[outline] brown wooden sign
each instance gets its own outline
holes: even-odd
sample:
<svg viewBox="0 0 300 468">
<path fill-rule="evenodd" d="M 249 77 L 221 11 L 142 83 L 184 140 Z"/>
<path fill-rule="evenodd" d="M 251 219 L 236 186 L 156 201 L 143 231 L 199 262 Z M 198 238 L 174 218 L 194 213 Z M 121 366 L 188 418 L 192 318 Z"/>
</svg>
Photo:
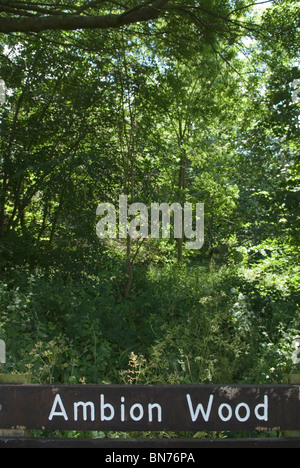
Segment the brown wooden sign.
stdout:
<svg viewBox="0 0 300 468">
<path fill-rule="evenodd" d="M 118 385 L 0 385 L 0 427 L 8 429 L 12 428 L 57 430 L 140 431 L 240 431 L 277 429 L 282 430 L 300 430 L 300 412 L 299 385 L 278 385 L 274 386 L 262 385 L 255 386 L 195 385 L 162 386 Z"/>
</svg>

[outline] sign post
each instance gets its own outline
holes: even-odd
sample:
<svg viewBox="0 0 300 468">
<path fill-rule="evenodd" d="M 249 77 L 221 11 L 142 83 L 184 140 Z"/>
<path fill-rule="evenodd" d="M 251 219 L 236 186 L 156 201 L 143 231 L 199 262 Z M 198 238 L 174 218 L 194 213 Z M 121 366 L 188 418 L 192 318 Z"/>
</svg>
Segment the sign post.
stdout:
<svg viewBox="0 0 300 468">
<path fill-rule="evenodd" d="M 290 374 L 285 376 L 285 381 L 289 384 L 298 384 L 299 390 L 299 399 L 300 397 L 300 374 Z M 284 432 L 284 436 L 287 437 L 298 437 L 300 436 L 300 432 L 299 430 L 297 431 L 288 430 Z"/>
<path fill-rule="evenodd" d="M 6 384 L 6 385 L 13 384 L 18 384 L 29 383 L 30 379 L 30 375 L 24 374 L 8 374 L 2 373 L 0 376 L 0 384 Z M 25 434 L 24 430 L 8 428 L 4 425 L 0 424 L 0 436 L 22 436 Z M 4 340 L 0 339 L 0 365 L 6 364 L 6 345 Z M 1 420 L 1 413 L 3 409 L 2 403 L 0 397 L 0 422 Z"/>
</svg>

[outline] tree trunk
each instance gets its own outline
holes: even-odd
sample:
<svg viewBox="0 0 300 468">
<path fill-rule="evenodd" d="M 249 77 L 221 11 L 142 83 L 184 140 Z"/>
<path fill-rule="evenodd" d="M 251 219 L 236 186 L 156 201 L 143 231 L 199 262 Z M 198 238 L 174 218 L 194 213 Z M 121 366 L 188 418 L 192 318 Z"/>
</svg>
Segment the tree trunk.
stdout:
<svg viewBox="0 0 300 468">
<path fill-rule="evenodd" d="M 127 249 L 126 254 L 127 274 L 127 282 L 124 289 L 124 294 L 123 292 L 125 299 L 129 294 L 131 289 L 133 277 L 133 263 L 131 257 L 131 240 L 129 235 L 127 235 Z"/>
</svg>

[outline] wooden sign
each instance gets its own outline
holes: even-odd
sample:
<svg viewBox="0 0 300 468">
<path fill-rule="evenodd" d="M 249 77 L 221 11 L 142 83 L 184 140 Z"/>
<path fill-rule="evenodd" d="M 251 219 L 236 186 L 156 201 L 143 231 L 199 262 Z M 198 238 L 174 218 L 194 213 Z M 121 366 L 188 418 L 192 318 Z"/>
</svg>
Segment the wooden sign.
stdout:
<svg viewBox="0 0 300 468">
<path fill-rule="evenodd" d="M 23 429 L 125 431 L 213 431 L 286 430 L 300 429 L 300 412 L 299 385 L 257 386 L 187 385 L 171 386 L 111 385 L 0 385 L 0 427 L 5 429 L 19 427 Z"/>
</svg>

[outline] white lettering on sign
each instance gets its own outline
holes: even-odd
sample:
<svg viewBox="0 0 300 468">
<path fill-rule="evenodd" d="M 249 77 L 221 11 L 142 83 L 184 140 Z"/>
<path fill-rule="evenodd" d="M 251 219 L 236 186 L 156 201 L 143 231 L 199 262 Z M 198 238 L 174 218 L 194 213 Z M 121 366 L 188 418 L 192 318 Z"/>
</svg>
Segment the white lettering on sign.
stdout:
<svg viewBox="0 0 300 468">
<path fill-rule="evenodd" d="M 52 420 L 54 416 L 60 416 L 64 417 L 65 420 L 68 420 L 68 415 L 67 417 L 66 411 L 64 407 L 63 403 L 59 394 L 57 394 L 54 400 L 50 414 L 48 419 L 51 420 Z M 60 410 L 61 411 L 56 411 L 56 407 L 59 406 Z"/>
<path fill-rule="evenodd" d="M 222 403 L 218 408 L 218 415 L 220 419 L 224 422 L 228 421 L 232 418 L 234 413 L 237 420 L 241 422 L 245 422 L 249 419 L 251 412 L 249 405 L 241 401 L 234 410 L 231 405 L 227 403 Z M 209 421 L 210 415 L 213 405 L 214 395 L 210 395 L 205 409 L 202 403 L 198 403 L 195 409 L 190 395 L 186 394 L 187 401 L 190 415 L 192 421 L 194 422 L 198 419 L 200 412 L 205 422 Z M 268 397 L 266 394 L 264 397 L 264 402 L 256 405 L 254 409 L 254 413 L 257 419 L 267 421 L 268 419 Z"/>
<path fill-rule="evenodd" d="M 209 419 L 212 406 L 213 399 L 213 395 L 210 395 L 209 400 L 206 411 L 205 411 L 203 406 L 200 402 L 197 406 L 195 411 L 194 411 L 190 395 L 188 393 L 186 396 L 188 403 L 191 418 L 193 422 L 197 420 L 200 411 L 206 423 Z"/>
<path fill-rule="evenodd" d="M 106 420 L 107 421 L 112 420 L 115 416 L 115 409 L 113 405 L 109 403 L 105 402 L 103 393 L 100 396 L 100 420 L 102 421 Z M 148 421 L 151 422 L 153 421 L 153 414 L 155 410 L 156 417 L 158 422 L 162 422 L 162 409 L 160 404 L 156 403 L 149 403 L 146 408 L 146 412 Z M 129 415 L 132 420 L 136 421 L 140 421 L 144 417 L 145 411 L 143 405 L 139 403 L 134 403 L 129 409 Z M 125 420 L 125 415 L 126 411 L 125 398 L 123 395 L 120 400 L 121 400 L 120 409 L 120 419 L 123 423 Z"/>
<path fill-rule="evenodd" d="M 150 403 L 145 405 L 145 409 L 141 403 L 135 403 L 130 406 L 126 405 L 125 398 L 123 395 L 120 399 L 120 407 L 115 408 L 112 404 L 106 401 L 104 394 L 100 394 L 99 404 L 99 411 L 100 421 L 112 421 L 116 416 L 120 417 L 120 421 L 125 422 L 127 413 L 133 421 L 140 421 L 146 416 L 149 422 L 152 422 L 155 417 L 158 423 L 162 421 L 162 409 L 160 404 L 156 403 Z M 74 421 L 78 421 L 80 414 L 85 422 L 88 420 L 95 421 L 95 404 L 90 401 L 85 402 L 81 401 L 73 402 Z M 68 416 L 61 397 L 58 393 L 54 399 L 48 419 L 51 420 L 55 417 L 63 417 L 67 422 Z"/>
<path fill-rule="evenodd" d="M 108 421 L 113 419 L 115 415 L 115 411 L 113 405 L 112 405 L 109 403 L 104 403 L 104 396 L 102 393 L 100 396 L 100 419 L 101 421 L 108 420 Z M 106 414 L 105 413 L 106 409 L 108 409 L 109 413 L 108 415 Z"/>
<path fill-rule="evenodd" d="M 98 398 L 98 404 L 91 401 L 77 401 L 73 402 L 73 416 L 71 413 L 70 406 L 70 402 L 65 406 L 62 398 L 59 393 L 55 396 L 48 419 L 51 421 L 54 418 L 63 418 L 66 422 L 73 417 L 75 421 L 94 421 L 98 418 L 98 422 L 112 421 L 127 422 L 131 421 L 162 422 L 162 406 L 157 403 L 126 402 L 125 396 L 120 396 L 120 400 L 112 403 L 106 395 L 101 393 Z M 194 402 L 190 394 L 186 393 L 185 397 L 187 405 L 187 415 L 189 415 L 192 422 L 204 420 L 207 423 L 217 415 L 220 421 L 225 422 L 235 419 L 242 423 L 248 421 L 252 415 L 259 421 L 268 421 L 268 415 L 269 407 L 268 396 L 264 395 L 262 401 L 253 405 L 242 401 L 235 403 L 231 400 L 224 402 L 216 402 L 214 394 L 209 394 L 205 402 Z M 67 414 L 67 406 L 69 414 Z"/>
<path fill-rule="evenodd" d="M 87 409 L 89 406 L 90 410 L 90 420 L 93 421 L 95 420 L 95 407 L 93 402 L 84 402 L 80 401 L 74 403 L 74 421 L 77 421 L 78 419 L 78 407 L 82 407 L 83 415 L 83 419 L 85 422 L 88 418 L 88 413 Z"/>
</svg>

